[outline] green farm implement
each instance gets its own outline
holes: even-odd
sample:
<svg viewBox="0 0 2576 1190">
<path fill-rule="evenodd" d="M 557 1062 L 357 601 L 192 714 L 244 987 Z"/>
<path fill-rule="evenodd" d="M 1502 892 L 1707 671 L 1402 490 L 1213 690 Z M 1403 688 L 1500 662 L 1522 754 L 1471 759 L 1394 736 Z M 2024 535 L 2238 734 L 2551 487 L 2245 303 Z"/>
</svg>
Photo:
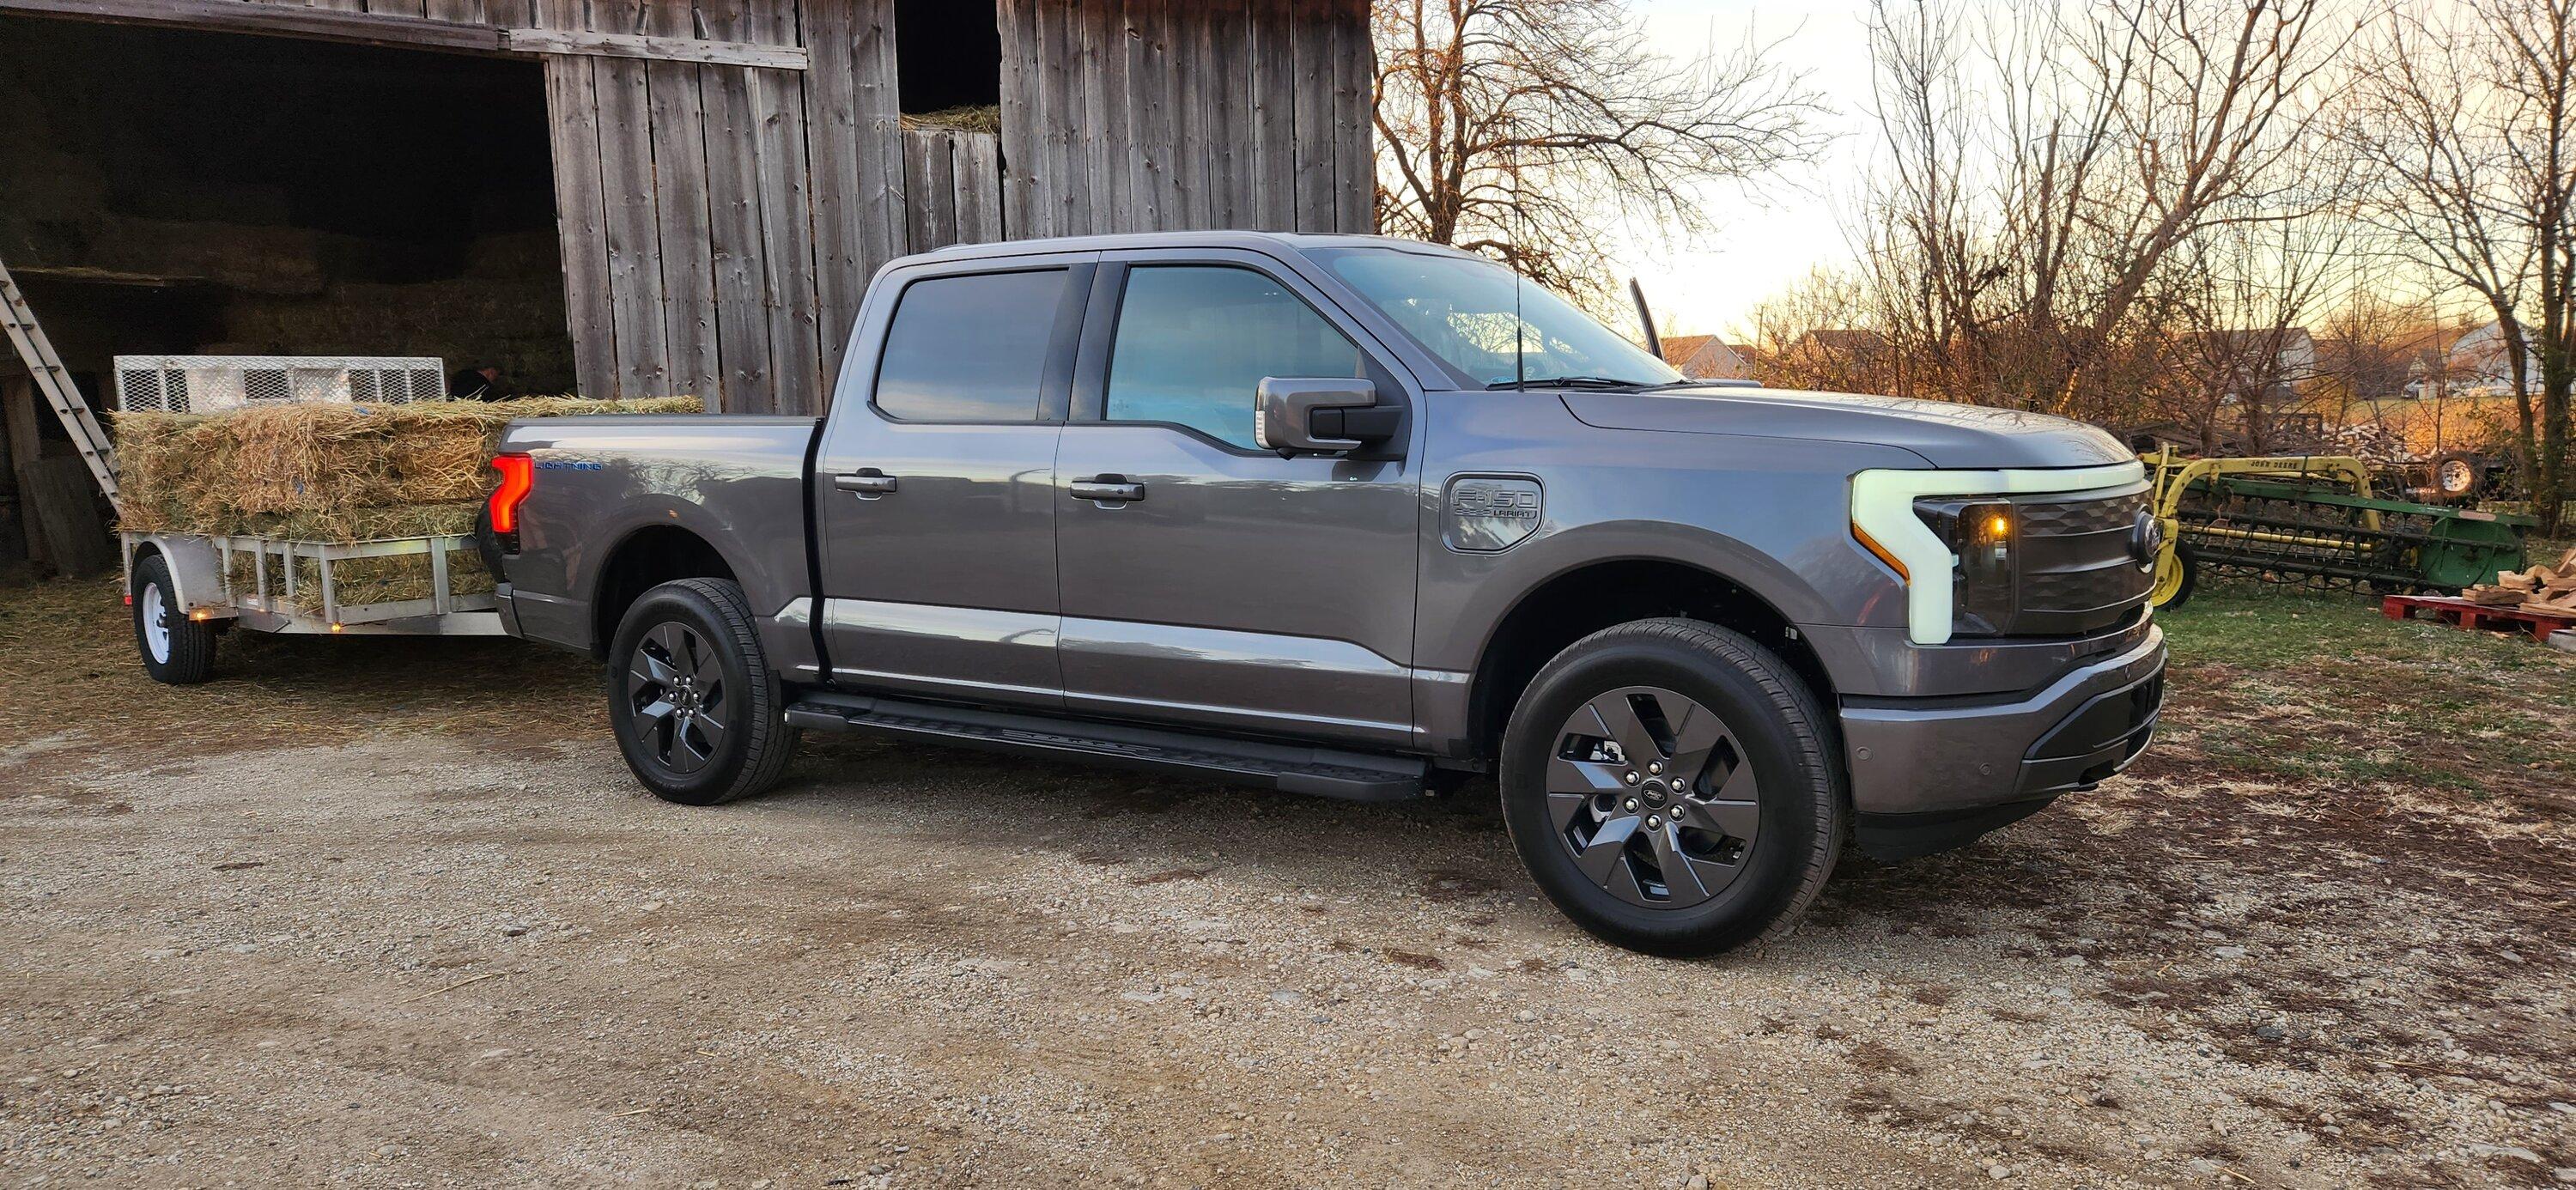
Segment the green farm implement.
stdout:
<svg viewBox="0 0 2576 1190">
<path fill-rule="evenodd" d="M 2161 608 L 2186 601 L 2203 573 L 2243 576 L 2269 582 L 2368 589 L 2384 593 L 2454 590 L 2493 578 L 2498 571 L 2523 567 L 2526 518 L 2375 497 L 2368 464 L 2354 457 L 2180 458 L 2169 447 L 2143 457 L 2154 479 L 2153 506 L 2165 529 L 2150 600 Z"/>
</svg>

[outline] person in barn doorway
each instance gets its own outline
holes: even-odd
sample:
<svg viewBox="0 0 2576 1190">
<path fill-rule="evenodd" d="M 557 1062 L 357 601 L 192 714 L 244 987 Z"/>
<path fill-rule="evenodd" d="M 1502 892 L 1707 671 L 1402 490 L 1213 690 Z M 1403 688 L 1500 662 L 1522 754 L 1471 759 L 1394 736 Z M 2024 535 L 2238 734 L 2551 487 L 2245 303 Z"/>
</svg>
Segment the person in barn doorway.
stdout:
<svg viewBox="0 0 2576 1190">
<path fill-rule="evenodd" d="M 495 366 L 486 365 L 478 367 L 462 369 L 453 374 L 449 382 L 449 394 L 452 398 L 497 401 L 507 399 L 511 394 L 502 382 L 500 370 Z"/>
</svg>

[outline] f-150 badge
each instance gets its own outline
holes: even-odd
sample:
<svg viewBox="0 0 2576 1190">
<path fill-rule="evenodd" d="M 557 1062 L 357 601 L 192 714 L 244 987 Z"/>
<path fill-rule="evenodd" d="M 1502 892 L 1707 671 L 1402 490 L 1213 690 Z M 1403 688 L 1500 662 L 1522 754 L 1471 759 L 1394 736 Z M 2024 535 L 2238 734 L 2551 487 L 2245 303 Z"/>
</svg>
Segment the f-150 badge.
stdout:
<svg viewBox="0 0 2576 1190">
<path fill-rule="evenodd" d="M 1533 534 L 1543 517 L 1543 494 L 1538 482 L 1529 478 L 1498 476 L 1462 476 L 1451 479 L 1444 503 L 1444 542 L 1452 549 L 1468 552 L 1491 552 L 1507 549 Z"/>
</svg>

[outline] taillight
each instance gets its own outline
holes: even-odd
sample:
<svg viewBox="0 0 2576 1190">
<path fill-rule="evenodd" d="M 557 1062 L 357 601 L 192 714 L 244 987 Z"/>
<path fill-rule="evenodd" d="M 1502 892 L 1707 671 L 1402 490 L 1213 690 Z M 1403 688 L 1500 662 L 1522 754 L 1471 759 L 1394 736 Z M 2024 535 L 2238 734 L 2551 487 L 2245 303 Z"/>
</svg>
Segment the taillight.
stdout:
<svg viewBox="0 0 2576 1190">
<path fill-rule="evenodd" d="M 489 521 L 492 532 L 502 539 L 505 552 L 515 552 L 519 508 L 533 489 L 534 459 L 527 453 L 505 453 L 492 458 L 491 465 L 501 476 L 501 481 L 488 500 Z"/>
</svg>

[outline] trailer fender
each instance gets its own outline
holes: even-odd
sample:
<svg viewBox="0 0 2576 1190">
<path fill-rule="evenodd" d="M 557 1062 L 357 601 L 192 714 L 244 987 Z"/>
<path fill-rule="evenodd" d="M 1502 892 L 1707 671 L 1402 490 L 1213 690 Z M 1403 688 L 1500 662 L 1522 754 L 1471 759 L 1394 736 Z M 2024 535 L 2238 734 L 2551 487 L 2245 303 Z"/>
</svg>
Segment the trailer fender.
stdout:
<svg viewBox="0 0 2576 1190">
<path fill-rule="evenodd" d="M 195 535 L 150 533 L 124 535 L 124 562 L 129 584 L 136 559 L 148 549 L 163 556 L 175 588 L 176 610 L 185 613 L 208 607 L 220 615 L 229 615 L 233 609 L 223 601 L 224 589 L 218 553 L 210 539 Z"/>
</svg>

